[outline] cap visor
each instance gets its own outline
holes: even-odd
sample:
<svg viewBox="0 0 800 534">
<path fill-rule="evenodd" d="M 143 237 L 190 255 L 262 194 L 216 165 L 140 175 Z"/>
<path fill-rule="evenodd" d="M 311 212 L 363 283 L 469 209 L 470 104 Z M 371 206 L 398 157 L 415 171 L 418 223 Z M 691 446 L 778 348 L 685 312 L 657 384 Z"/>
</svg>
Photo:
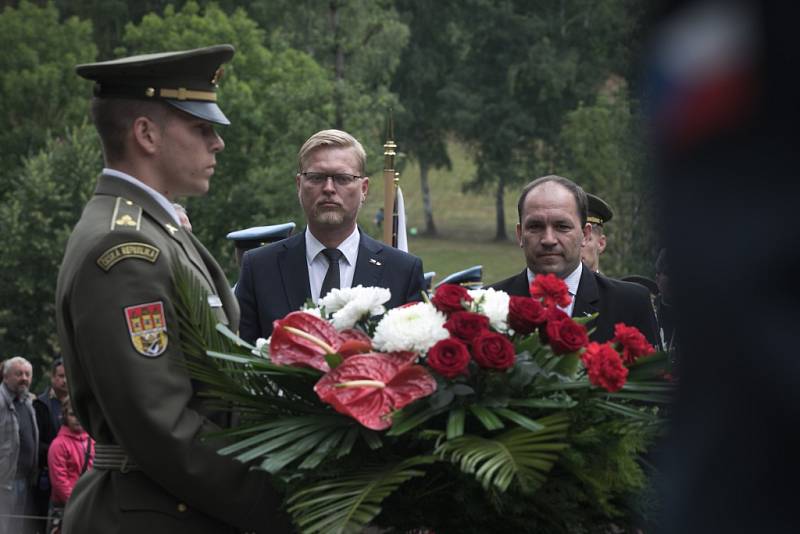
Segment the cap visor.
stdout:
<svg viewBox="0 0 800 534">
<path fill-rule="evenodd" d="M 188 101 L 181 101 L 169 99 L 165 99 L 164 101 L 176 108 L 193 116 L 221 125 L 228 125 L 231 123 L 221 110 L 216 103 L 210 102 Z"/>
</svg>

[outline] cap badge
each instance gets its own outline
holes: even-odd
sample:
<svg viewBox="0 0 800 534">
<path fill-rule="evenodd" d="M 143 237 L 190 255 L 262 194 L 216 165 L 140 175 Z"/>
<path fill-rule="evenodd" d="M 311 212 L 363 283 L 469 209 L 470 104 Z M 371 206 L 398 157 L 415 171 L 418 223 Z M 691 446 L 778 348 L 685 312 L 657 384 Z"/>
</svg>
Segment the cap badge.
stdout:
<svg viewBox="0 0 800 534">
<path fill-rule="evenodd" d="M 224 67 L 220 66 L 215 72 L 213 77 L 212 78 L 210 83 L 215 86 L 217 86 L 224 73 Z"/>
</svg>

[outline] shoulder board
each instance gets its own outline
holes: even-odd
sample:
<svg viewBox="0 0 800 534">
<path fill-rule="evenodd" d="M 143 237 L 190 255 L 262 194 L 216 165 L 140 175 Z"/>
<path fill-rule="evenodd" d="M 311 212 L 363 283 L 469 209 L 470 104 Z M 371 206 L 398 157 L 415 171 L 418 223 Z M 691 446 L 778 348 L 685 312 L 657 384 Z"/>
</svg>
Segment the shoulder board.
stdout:
<svg viewBox="0 0 800 534">
<path fill-rule="evenodd" d="M 117 197 L 111 219 L 110 228 L 112 231 L 119 228 L 140 230 L 142 212 L 142 208 L 131 201 L 121 197 Z"/>
</svg>

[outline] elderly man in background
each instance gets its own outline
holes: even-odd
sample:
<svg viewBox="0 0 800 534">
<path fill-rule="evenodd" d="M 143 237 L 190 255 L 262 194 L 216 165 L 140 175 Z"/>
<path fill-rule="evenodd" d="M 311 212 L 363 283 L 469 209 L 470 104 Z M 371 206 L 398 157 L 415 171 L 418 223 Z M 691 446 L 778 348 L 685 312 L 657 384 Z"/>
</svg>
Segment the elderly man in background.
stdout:
<svg viewBox="0 0 800 534">
<path fill-rule="evenodd" d="M 37 448 L 39 439 L 35 413 L 32 404 L 32 396 L 29 391 L 32 380 L 32 364 L 23 357 L 12 357 L 3 364 L 3 381 L 0 387 L 0 534 L 21 534 L 27 532 L 26 523 L 21 517 L 10 517 L 26 515 L 28 499 L 37 469 Z"/>
</svg>

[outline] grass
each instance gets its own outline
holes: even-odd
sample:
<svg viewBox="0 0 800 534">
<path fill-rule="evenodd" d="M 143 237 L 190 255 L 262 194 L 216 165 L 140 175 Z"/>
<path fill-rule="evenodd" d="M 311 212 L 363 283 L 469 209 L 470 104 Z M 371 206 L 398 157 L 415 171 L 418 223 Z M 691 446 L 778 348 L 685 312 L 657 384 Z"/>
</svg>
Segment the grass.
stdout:
<svg viewBox="0 0 800 534">
<path fill-rule="evenodd" d="M 479 193 L 464 193 L 461 186 L 474 176 L 475 166 L 466 146 L 450 142 L 448 148 L 453 165 L 451 169 L 433 169 L 428 175 L 435 221 L 438 237 L 427 237 L 420 235 L 425 229 L 418 164 L 408 160 L 400 177 L 406 208 L 410 252 L 422 258 L 425 270 L 436 272 L 435 282 L 454 272 L 476 265 L 483 265 L 483 283 L 491 283 L 520 272 L 524 265 L 523 254 L 513 240 L 516 221 L 516 190 L 506 196 L 504 204 L 505 210 L 506 230 L 509 240 L 505 242 L 495 242 L 495 202 L 494 191 Z M 360 224 L 374 236 L 379 235 L 371 219 L 383 201 L 383 184 L 382 171 L 372 170 L 369 197 L 361 213 Z"/>
</svg>

